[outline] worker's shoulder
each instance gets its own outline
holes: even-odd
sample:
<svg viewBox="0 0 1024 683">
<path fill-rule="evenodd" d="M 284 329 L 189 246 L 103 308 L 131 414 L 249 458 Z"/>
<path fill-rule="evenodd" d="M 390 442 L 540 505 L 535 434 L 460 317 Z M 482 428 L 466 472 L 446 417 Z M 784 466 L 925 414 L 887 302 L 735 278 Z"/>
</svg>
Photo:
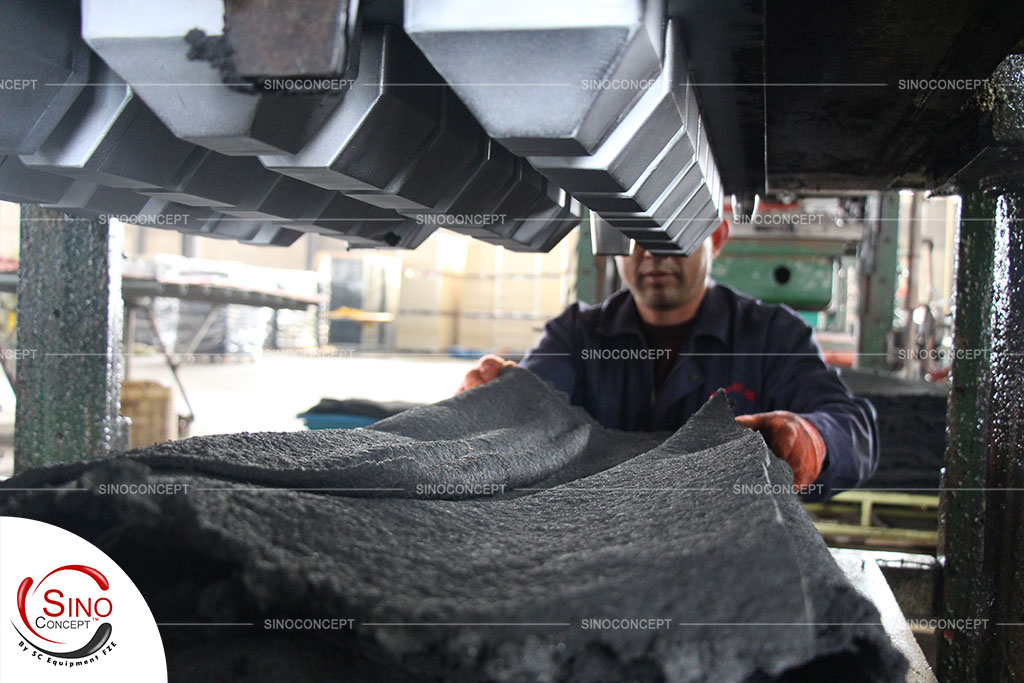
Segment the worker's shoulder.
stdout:
<svg viewBox="0 0 1024 683">
<path fill-rule="evenodd" d="M 554 318 L 548 321 L 547 327 L 550 331 L 572 336 L 580 340 L 592 341 L 597 337 L 622 333 L 630 318 L 628 307 L 631 301 L 628 290 L 620 290 L 601 302 L 596 304 L 577 302 L 570 305 Z"/>
<path fill-rule="evenodd" d="M 548 321 L 547 326 L 562 329 L 566 331 L 592 330 L 597 328 L 600 317 L 601 306 L 579 302 L 574 302 L 566 307 L 561 313 Z"/>
</svg>

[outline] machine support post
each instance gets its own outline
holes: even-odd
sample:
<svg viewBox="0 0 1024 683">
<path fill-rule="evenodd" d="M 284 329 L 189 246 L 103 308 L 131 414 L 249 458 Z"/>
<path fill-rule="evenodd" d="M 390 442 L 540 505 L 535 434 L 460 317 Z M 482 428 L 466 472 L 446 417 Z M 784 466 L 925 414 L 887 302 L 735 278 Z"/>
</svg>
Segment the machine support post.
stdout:
<svg viewBox="0 0 1024 683">
<path fill-rule="evenodd" d="M 126 429 L 119 417 L 123 302 L 121 294 L 121 260 L 124 228 L 110 226 L 106 220 L 70 217 L 61 212 L 24 204 L 21 210 L 17 332 L 19 351 L 16 385 L 15 472 L 41 465 L 99 457 L 126 446 Z"/>
<path fill-rule="evenodd" d="M 954 356 L 948 414 L 948 436 L 944 493 L 942 504 L 943 616 L 964 627 L 946 629 L 939 641 L 938 674 L 941 681 L 1024 681 L 1024 438 L 1024 188 L 1000 193 L 971 192 L 964 195 L 959 227 L 954 323 Z"/>
<path fill-rule="evenodd" d="M 861 305 L 858 347 L 859 351 L 858 367 L 870 370 L 888 370 L 887 336 L 892 328 L 896 290 L 899 219 L 899 192 L 886 192 L 878 196 L 870 196 L 868 204 L 868 218 L 871 232 L 862 247 L 865 251 L 861 253 Z"/>
</svg>

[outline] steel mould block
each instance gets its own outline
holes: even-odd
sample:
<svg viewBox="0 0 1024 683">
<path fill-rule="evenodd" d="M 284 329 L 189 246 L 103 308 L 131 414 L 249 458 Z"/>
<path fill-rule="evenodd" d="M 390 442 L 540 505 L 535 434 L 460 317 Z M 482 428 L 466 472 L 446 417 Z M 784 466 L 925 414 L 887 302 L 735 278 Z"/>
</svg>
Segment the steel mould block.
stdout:
<svg viewBox="0 0 1024 683">
<path fill-rule="evenodd" d="M 131 88 L 98 58 L 94 56 L 92 74 L 94 85 L 83 90 L 47 139 L 34 154 L 22 156 L 24 163 L 34 169 L 83 179 L 113 187 L 144 189 L 162 186 L 170 182 L 194 150 L 194 146 L 175 137 L 151 111 L 132 92 Z"/>
<path fill-rule="evenodd" d="M 17 156 L 0 157 L 0 199 L 17 203 L 34 203 L 47 204 L 59 201 L 72 185 L 73 179 L 61 176 L 56 176 L 26 167 Z"/>
<path fill-rule="evenodd" d="M 493 0 L 484 4 L 475 0 L 408 0 L 404 7 L 404 29 L 464 101 L 489 134 L 514 153 L 524 155 L 581 155 L 593 153 L 638 93 L 635 87 L 588 87 L 588 83 L 604 81 L 626 84 L 655 77 L 660 69 L 664 38 L 665 0 L 613 0 L 596 4 L 590 0 Z"/>
<path fill-rule="evenodd" d="M 688 129 L 687 107 L 697 107 L 692 91 L 688 98 L 688 75 L 677 24 L 671 20 L 666 31 L 665 64 L 656 80 L 648 87 L 592 155 L 551 157 L 533 156 L 529 160 L 541 173 L 574 195 L 587 194 L 628 194 L 641 178 L 649 175 L 649 170 L 657 161 L 659 166 L 674 167 L 677 174 L 691 158 L 694 149 L 687 150 L 685 145 L 673 145 L 680 132 Z M 670 168 L 664 168 L 663 175 L 674 176 Z"/>
<path fill-rule="evenodd" d="M 79 35 L 80 15 L 77 4 L 63 0 L 5 0 L 0 6 L 0 61 L 5 79 L 11 79 L 11 85 L 0 98 L 0 119 L 4 124 L 0 129 L 0 154 L 30 154 L 35 152 L 58 123 L 82 89 L 88 78 L 90 51 Z"/>
<path fill-rule="evenodd" d="M 212 37 L 224 35 L 224 4 L 222 0 L 193 0 L 188 3 L 139 3 L 134 0 L 82 0 L 82 34 L 89 46 L 125 80 L 177 137 L 228 155 L 285 154 L 297 152 L 343 100 L 343 89 L 324 94 L 294 95 L 268 90 L 257 92 L 224 84 L 222 73 L 209 62 L 189 59 L 189 46 L 183 37 L 195 28 Z"/>
<path fill-rule="evenodd" d="M 441 119 L 443 86 L 437 75 L 402 32 L 390 27 L 366 29 L 362 35 L 359 75 L 346 97 L 321 128 L 298 153 L 287 155 L 261 155 L 260 159 L 268 169 L 329 189 L 350 193 L 385 194 L 430 143 Z"/>
<path fill-rule="evenodd" d="M 142 190 L 143 194 L 184 204 L 228 209 L 241 205 L 250 197 L 254 189 L 267 188 L 266 192 L 280 176 L 266 169 L 253 157 L 232 157 L 202 148 L 196 148 L 186 163 L 179 170 L 176 178 L 158 189 Z"/>
<path fill-rule="evenodd" d="M 444 211 L 449 207 L 444 202 L 450 195 L 450 188 L 463 186 L 472 177 L 476 164 L 482 164 L 484 160 L 479 153 L 482 141 L 487 136 L 466 108 L 448 88 L 441 88 L 441 111 L 436 127 L 415 158 L 380 192 L 351 192 L 362 200 L 380 207 L 402 210 L 422 209 Z"/>
<path fill-rule="evenodd" d="M 106 214 L 128 216 L 135 214 L 145 206 L 150 198 L 125 188 L 111 188 L 84 180 L 74 180 L 61 198 L 51 204 L 43 204 L 47 208 L 59 209 L 78 214 Z"/>
</svg>

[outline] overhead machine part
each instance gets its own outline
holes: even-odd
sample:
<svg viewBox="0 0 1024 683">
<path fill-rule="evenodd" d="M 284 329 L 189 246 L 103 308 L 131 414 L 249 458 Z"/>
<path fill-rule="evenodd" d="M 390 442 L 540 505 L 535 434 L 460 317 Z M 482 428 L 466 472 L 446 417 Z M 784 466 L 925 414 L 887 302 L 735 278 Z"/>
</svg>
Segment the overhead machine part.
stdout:
<svg viewBox="0 0 1024 683">
<path fill-rule="evenodd" d="M 632 249 L 631 240 L 620 231 L 616 229 L 594 212 L 590 212 L 589 219 L 593 255 L 626 255 L 631 253 Z"/>
<path fill-rule="evenodd" d="M 496 2 L 482 6 L 469 0 L 411 0 L 405 4 L 405 26 L 408 33 L 495 139 L 528 159 L 546 177 L 636 243 L 656 253 L 690 254 L 719 223 L 725 197 L 687 64 L 677 22 L 665 22 L 665 2 L 633 0 L 603 3 Z"/>
<path fill-rule="evenodd" d="M 90 69 L 91 85 L 82 91 L 54 129 L 34 154 L 21 156 L 25 165 L 37 170 L 84 179 L 114 187 L 138 189 L 160 187 L 170 183 L 195 149 L 194 145 L 177 138 L 135 95 L 131 87 L 94 55 Z"/>
<path fill-rule="evenodd" d="M 221 0 L 196 0 L 183 7 L 176 3 L 138 3 L 131 0 L 82 0 L 82 34 L 89 46 L 127 82 L 177 137 L 228 155 L 280 154 L 297 152 L 341 101 L 350 78 L 335 78 L 326 92 L 293 93 L 271 87 L 258 87 L 238 75 L 229 74 L 228 84 L 220 67 L 230 49 L 225 38 L 225 3 Z M 337 40 L 344 43 L 357 39 L 357 22 L 346 19 L 344 29 L 337 34 Z M 344 70 L 355 70 L 356 64 L 345 63 Z"/>
<path fill-rule="evenodd" d="M 0 61 L 3 65 L 3 77 L 9 80 L 0 103 L 0 154 L 31 154 L 44 141 L 70 106 L 87 81 L 90 51 L 79 35 L 80 14 L 78 4 L 67 0 L 5 0 L 0 6 Z"/>
<path fill-rule="evenodd" d="M 62 73 L 40 67 L 26 73 L 64 84 L 61 108 L 29 107 L 34 118 L 47 117 L 47 127 L 32 127 L 35 143 L 0 150 L 0 197 L 90 215 L 155 217 L 149 224 L 190 233 L 272 244 L 290 243 L 299 232 L 315 232 L 344 239 L 353 247 L 413 248 L 441 226 L 517 251 L 548 251 L 580 223 L 581 204 L 553 173 L 545 174 L 492 138 L 462 100 L 399 26 L 379 25 L 361 28 L 357 2 L 292 0 L 286 6 L 230 0 L 194 0 L 172 8 L 155 5 L 140 8 L 123 0 L 83 0 L 80 32 L 76 2 L 53 1 L 76 16 L 47 26 L 52 36 L 36 36 L 66 68 Z M 628 21 L 622 11 L 610 12 L 627 31 L 598 29 L 591 40 L 609 40 L 606 75 L 657 74 L 663 41 L 644 38 L 664 20 L 636 7 Z M 586 147 L 594 148 L 634 96 L 597 90 L 583 98 L 594 101 L 582 131 L 594 138 Z M 50 7 L 48 0 L 39 6 L 16 2 L 0 7 L 28 37 L 43 20 L 37 7 Z M 309 94 L 289 82 L 339 83 Z M 266 54 L 252 48 L 268 40 L 285 41 Z M 314 27 L 301 18 L 320 17 L 333 28 Z M 27 45 L 19 48 L 18 59 L 35 54 Z"/>
<path fill-rule="evenodd" d="M 74 182 L 71 178 L 53 175 L 26 167 L 16 155 L 0 157 L 0 199 L 11 202 L 48 204 L 60 201 Z"/>
<path fill-rule="evenodd" d="M 491 135 L 516 155 L 586 155 L 594 152 L 636 95 L 636 88 L 602 87 L 605 82 L 628 83 L 655 77 L 661 68 L 665 0 L 632 0 L 595 3 L 589 0 L 496 0 L 484 3 L 467 0 L 408 0 L 404 7 L 405 30 Z"/>
<path fill-rule="evenodd" d="M 420 225 L 443 226 L 518 250 L 541 251 L 550 249 L 579 222 L 579 206 L 558 186 L 549 183 L 525 160 L 510 154 L 490 140 L 471 114 L 401 30 L 384 26 L 363 30 L 359 77 L 340 106 L 336 108 L 319 132 L 296 154 L 259 156 L 264 165 L 274 171 L 329 189 L 381 209 L 395 210 Z M 358 221 L 366 211 L 346 203 L 354 211 L 350 216 Z M 325 220 L 341 220 L 336 214 Z"/>
</svg>

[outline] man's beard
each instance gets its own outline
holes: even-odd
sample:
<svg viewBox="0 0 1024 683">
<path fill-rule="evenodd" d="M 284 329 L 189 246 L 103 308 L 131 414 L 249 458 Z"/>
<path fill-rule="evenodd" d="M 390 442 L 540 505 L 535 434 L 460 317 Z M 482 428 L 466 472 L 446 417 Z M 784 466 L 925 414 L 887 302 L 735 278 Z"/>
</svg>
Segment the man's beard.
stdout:
<svg viewBox="0 0 1024 683">
<path fill-rule="evenodd" d="M 638 277 L 637 291 L 633 293 L 649 308 L 660 311 L 676 309 L 685 303 L 685 296 L 686 284 L 683 279 L 682 273 L 673 272 L 669 274 L 675 277 L 675 281 L 666 286 L 654 286 L 644 283 L 643 277 Z"/>
<path fill-rule="evenodd" d="M 672 289 L 649 289 L 641 292 L 640 298 L 647 307 L 658 311 L 671 310 L 680 307 L 683 303 L 683 298 L 680 286 Z"/>
</svg>

